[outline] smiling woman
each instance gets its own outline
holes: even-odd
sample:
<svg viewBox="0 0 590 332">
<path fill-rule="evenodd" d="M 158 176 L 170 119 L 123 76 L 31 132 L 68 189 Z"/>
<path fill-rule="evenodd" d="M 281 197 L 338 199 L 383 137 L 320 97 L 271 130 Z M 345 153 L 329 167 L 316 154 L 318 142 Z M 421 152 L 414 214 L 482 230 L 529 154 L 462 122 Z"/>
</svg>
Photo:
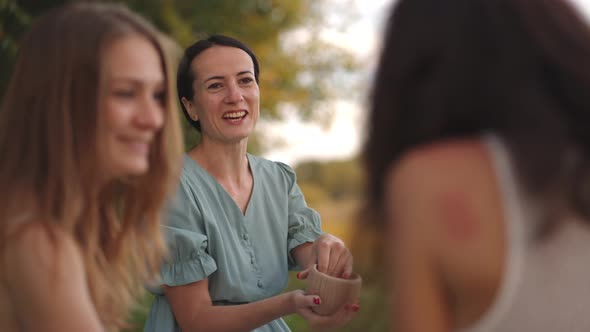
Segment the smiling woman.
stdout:
<svg viewBox="0 0 590 332">
<path fill-rule="evenodd" d="M 186 50 L 178 71 L 178 94 L 186 117 L 201 134 L 201 142 L 186 154 L 179 189 L 166 214 L 165 226 L 171 255 L 163 266 L 160 286 L 151 289 L 156 296 L 145 329 L 153 332 L 194 331 L 289 331 L 281 317 L 293 313 L 301 315 L 314 327 L 336 327 L 346 324 L 359 308 L 355 298 L 331 316 L 321 316 L 310 310 L 321 303 L 321 298 L 298 291 L 280 294 L 287 284 L 289 268 L 318 266 L 319 270 L 337 277 L 348 278 L 352 272 L 352 255 L 340 239 L 321 232 L 319 215 L 307 205 L 297 184 L 294 171 L 287 165 L 270 161 L 247 153 L 248 138 L 253 131 L 260 114 L 259 70 L 258 61 L 250 49 L 235 39 L 217 35 L 196 43 Z M 299 274 L 303 279 L 308 274 L 306 270 Z"/>
<path fill-rule="evenodd" d="M 109 176 L 124 176 L 128 174 L 143 174 L 149 169 L 149 160 L 150 146 L 158 130 L 162 127 L 164 119 L 163 105 L 165 96 L 165 80 L 158 54 L 148 39 L 138 36 L 132 36 L 117 40 L 105 50 L 103 55 L 102 78 L 100 87 L 103 97 L 99 102 L 99 107 L 103 116 L 99 130 L 103 144 L 99 147 L 104 155 L 102 160 L 109 163 L 104 167 L 108 170 Z"/>
<path fill-rule="evenodd" d="M 224 46 L 214 46 L 203 51 L 199 56 L 198 61 L 194 61 L 191 66 L 192 72 L 196 73 L 193 85 L 194 95 L 190 100 L 183 96 L 181 100 L 188 114 L 193 121 L 199 121 L 203 140 L 205 145 L 215 142 L 238 142 L 251 134 L 259 117 L 259 89 L 254 71 L 252 60 L 248 54 L 239 48 Z"/>
<path fill-rule="evenodd" d="M 161 206 L 177 179 L 180 157 L 180 133 L 175 102 L 171 97 L 169 41 L 150 24 L 124 7 L 97 3 L 75 3 L 51 11 L 34 23 L 23 42 L 15 68 L 0 110 L 0 238 L 0 325 L 3 331 L 112 331 L 124 326 L 128 308 L 139 285 L 151 279 L 164 251 L 159 225 Z"/>
</svg>

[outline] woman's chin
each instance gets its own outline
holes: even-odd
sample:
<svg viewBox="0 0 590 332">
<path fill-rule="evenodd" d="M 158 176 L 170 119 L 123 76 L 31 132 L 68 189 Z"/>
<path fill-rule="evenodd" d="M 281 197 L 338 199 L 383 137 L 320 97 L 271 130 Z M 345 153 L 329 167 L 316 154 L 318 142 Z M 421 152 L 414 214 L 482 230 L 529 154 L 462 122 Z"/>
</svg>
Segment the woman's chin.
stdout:
<svg viewBox="0 0 590 332">
<path fill-rule="evenodd" d="M 147 160 L 130 160 L 123 163 L 119 164 L 112 173 L 114 178 L 123 178 L 137 176 L 145 175 L 149 170 L 149 164 Z"/>
</svg>

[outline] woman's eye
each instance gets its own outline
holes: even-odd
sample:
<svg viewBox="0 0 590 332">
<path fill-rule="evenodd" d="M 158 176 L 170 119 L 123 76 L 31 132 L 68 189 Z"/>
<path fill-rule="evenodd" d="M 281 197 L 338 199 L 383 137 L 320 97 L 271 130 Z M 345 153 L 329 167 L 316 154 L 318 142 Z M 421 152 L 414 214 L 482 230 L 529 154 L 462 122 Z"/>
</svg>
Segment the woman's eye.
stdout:
<svg viewBox="0 0 590 332">
<path fill-rule="evenodd" d="M 217 89 L 222 87 L 221 83 L 212 83 L 214 84 L 210 84 L 208 87 L 208 89 Z"/>
<path fill-rule="evenodd" d="M 249 77 L 245 77 L 247 78 L 243 78 L 239 81 L 241 81 L 241 83 L 246 84 L 250 83 L 254 81 L 253 78 Z"/>
<path fill-rule="evenodd" d="M 165 91 L 159 91 L 155 93 L 154 94 L 154 99 L 158 101 L 161 105 L 162 104 L 164 103 L 166 94 Z"/>
<path fill-rule="evenodd" d="M 131 90 L 115 90 L 113 93 L 115 96 L 123 98 L 133 98 L 135 95 L 135 91 Z"/>
</svg>

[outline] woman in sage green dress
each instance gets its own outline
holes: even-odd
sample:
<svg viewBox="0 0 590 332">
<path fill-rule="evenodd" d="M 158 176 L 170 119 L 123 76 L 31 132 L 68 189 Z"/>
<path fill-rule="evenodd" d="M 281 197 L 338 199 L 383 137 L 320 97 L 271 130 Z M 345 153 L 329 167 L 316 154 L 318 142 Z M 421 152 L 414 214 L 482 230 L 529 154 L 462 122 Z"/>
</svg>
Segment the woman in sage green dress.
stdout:
<svg viewBox="0 0 590 332">
<path fill-rule="evenodd" d="M 298 313 L 313 327 L 333 328 L 346 324 L 359 308 L 358 303 L 349 303 L 333 316 L 317 316 L 310 308 L 321 303 L 321 298 L 305 294 L 300 290 L 280 294 L 287 284 L 289 268 L 303 268 L 298 277 L 305 278 L 309 267 L 317 263 L 320 270 L 334 276 L 346 278 L 352 273 L 353 260 L 351 253 L 340 239 L 321 232 L 319 215 L 307 205 L 297 184 L 294 171 L 287 165 L 247 154 L 247 143 L 259 116 L 259 64 L 253 52 L 240 42 L 230 37 L 216 35 L 195 43 L 186 50 L 178 71 L 178 94 L 186 117 L 201 134 L 201 142 L 186 154 L 178 193 L 168 209 L 165 228 L 170 246 L 170 258 L 162 267 L 161 285 L 152 289 L 155 297 L 144 331 L 290 331 L 281 316 Z"/>
</svg>

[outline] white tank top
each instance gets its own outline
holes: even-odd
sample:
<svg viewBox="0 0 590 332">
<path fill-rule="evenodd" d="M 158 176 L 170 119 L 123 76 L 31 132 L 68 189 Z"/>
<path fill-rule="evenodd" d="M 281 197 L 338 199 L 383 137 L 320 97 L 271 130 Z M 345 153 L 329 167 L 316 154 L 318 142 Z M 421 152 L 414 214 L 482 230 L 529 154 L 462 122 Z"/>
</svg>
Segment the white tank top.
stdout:
<svg viewBox="0 0 590 332">
<path fill-rule="evenodd" d="M 546 238 L 534 241 L 534 230 L 539 221 L 540 209 L 534 207 L 519 190 L 518 184 L 508 150 L 501 140 L 495 136 L 487 136 L 485 140 L 494 165 L 495 175 L 501 191 L 505 219 L 507 223 L 507 243 L 504 274 L 495 299 L 484 315 L 472 326 L 461 332 L 550 332 L 590 332 L 590 224 L 575 220 L 565 220 Z"/>
</svg>

